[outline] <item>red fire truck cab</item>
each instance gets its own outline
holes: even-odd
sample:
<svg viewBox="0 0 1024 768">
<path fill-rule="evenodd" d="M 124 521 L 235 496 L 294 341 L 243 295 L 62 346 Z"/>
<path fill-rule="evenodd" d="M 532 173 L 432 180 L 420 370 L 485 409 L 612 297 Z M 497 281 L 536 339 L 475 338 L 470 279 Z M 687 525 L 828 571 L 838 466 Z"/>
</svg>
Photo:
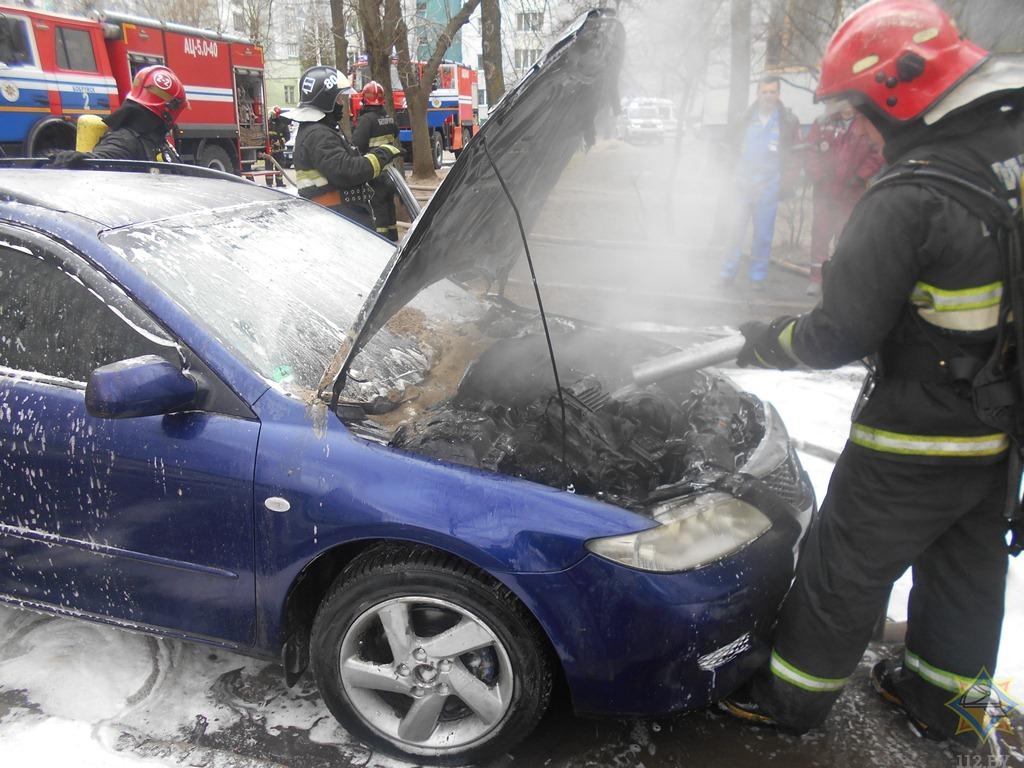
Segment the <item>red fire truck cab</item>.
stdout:
<svg viewBox="0 0 1024 768">
<path fill-rule="evenodd" d="M 177 74 L 185 86 L 189 106 L 181 115 L 173 136 L 176 146 L 184 161 L 236 173 L 250 166 L 267 147 L 262 48 L 240 38 L 156 20 L 105 12 L 92 19 L 38 12 L 27 8 L 0 6 L 0 149 L 12 156 L 41 156 L 58 149 L 75 147 L 75 120 L 82 114 L 106 115 L 119 106 L 137 70 L 153 64 L 165 64 Z"/>
</svg>

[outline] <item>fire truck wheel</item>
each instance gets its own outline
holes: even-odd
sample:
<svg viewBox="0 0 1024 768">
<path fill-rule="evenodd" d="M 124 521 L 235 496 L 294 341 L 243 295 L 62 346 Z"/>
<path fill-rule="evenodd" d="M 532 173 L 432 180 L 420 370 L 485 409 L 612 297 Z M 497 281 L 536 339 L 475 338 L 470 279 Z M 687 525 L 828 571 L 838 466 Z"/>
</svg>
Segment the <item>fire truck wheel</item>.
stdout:
<svg viewBox="0 0 1024 768">
<path fill-rule="evenodd" d="M 440 133 L 435 132 L 431 134 L 431 151 L 433 162 L 434 169 L 439 169 L 442 164 L 443 143 Z"/>
<path fill-rule="evenodd" d="M 227 152 L 219 146 L 210 144 L 204 147 L 200 154 L 199 158 L 198 165 L 209 168 L 229 173 L 234 173 L 233 165 Z"/>
</svg>

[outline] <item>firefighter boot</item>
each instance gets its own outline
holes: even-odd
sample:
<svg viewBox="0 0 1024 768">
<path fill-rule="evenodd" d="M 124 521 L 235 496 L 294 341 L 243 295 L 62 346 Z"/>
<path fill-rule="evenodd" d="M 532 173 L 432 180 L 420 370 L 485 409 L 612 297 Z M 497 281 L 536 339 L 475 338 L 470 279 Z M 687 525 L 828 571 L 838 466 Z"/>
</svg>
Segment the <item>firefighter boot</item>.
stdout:
<svg viewBox="0 0 1024 768">
<path fill-rule="evenodd" d="M 951 733 L 944 733 L 939 729 L 932 727 L 914 712 L 904 696 L 899 690 L 898 681 L 901 669 L 897 660 L 886 659 L 875 664 L 870 673 L 870 680 L 873 690 L 886 701 L 902 711 L 908 718 L 913 729 L 920 735 L 931 740 L 948 742 L 959 751 L 973 751 L 979 747 L 979 740 L 975 732 Z M 986 740 L 996 741 L 996 733 L 991 732 Z"/>
<path fill-rule="evenodd" d="M 772 714 L 769 708 L 756 696 L 754 680 L 745 684 L 728 696 L 717 703 L 720 710 L 748 724 L 776 729 L 782 732 L 798 736 L 807 732 L 807 728 L 798 728 L 779 722 Z"/>
</svg>

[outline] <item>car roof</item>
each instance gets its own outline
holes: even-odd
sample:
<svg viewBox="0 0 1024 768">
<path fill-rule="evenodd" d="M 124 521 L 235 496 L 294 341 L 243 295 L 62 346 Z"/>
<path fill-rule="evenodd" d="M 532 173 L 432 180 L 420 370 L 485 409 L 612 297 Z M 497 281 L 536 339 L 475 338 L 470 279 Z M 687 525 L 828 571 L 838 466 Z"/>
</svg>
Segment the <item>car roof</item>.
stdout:
<svg viewBox="0 0 1024 768">
<path fill-rule="evenodd" d="M 229 176 L 200 177 L 170 173 L 126 172 L 122 171 L 0 167 L 0 210 L 5 218 L 22 219 L 16 211 L 25 205 L 66 215 L 71 214 L 93 223 L 96 231 L 257 202 L 280 200 L 283 193 Z"/>
</svg>

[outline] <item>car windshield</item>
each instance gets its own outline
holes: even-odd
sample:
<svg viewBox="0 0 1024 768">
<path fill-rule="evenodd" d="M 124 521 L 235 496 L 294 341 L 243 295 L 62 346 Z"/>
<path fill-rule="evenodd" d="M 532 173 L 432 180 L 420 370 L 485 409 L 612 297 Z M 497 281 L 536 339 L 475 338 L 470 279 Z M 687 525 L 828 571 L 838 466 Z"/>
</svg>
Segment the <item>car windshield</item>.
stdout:
<svg viewBox="0 0 1024 768">
<path fill-rule="evenodd" d="M 629 117 L 632 119 L 658 119 L 660 116 L 656 107 L 632 107 L 629 111 Z"/>
<path fill-rule="evenodd" d="M 104 240 L 259 374 L 292 390 L 314 390 L 391 255 L 393 245 L 326 209 L 293 198 L 212 210 L 114 230 L 104 235 Z"/>
</svg>

